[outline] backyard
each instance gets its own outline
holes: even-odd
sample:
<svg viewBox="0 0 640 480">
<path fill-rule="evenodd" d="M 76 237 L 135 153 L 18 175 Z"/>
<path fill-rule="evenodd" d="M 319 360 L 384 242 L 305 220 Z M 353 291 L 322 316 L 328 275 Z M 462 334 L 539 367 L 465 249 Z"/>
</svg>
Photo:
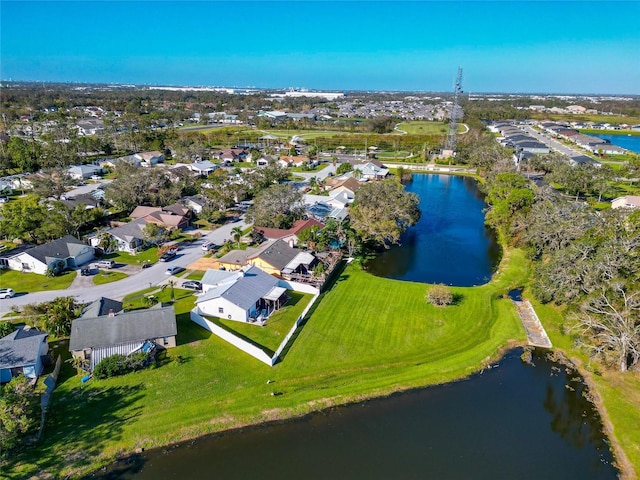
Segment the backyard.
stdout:
<svg viewBox="0 0 640 480">
<path fill-rule="evenodd" d="M 425 285 L 375 277 L 361 270 L 358 264 L 347 266 L 330 290 L 326 292 L 280 363 L 270 368 L 190 322 L 189 315 L 195 297 L 177 289 L 175 306 L 178 324 L 178 343 L 155 368 L 107 380 L 92 380 L 83 386 L 69 365 L 65 364 L 56 390 L 44 439 L 39 445 L 12 458 L 2 469 L 16 478 L 23 478 L 44 470 L 64 476 L 91 470 L 137 448 L 149 448 L 231 428 L 300 415 L 326 407 L 414 387 L 440 383 L 465 376 L 480 368 L 503 348 L 525 338 L 511 302 L 502 295 L 527 280 L 528 263 L 523 252 L 515 250 L 504 256 L 499 272 L 491 283 L 478 287 L 453 289 L 460 299 L 456 305 L 438 309 L 424 302 Z M 168 288 L 156 294 L 168 301 Z"/>
</svg>

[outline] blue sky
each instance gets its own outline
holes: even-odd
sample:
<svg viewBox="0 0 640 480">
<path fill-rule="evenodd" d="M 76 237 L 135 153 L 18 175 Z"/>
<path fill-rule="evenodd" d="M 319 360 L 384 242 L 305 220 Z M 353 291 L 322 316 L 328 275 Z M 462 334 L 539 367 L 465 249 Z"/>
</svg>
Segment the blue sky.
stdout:
<svg viewBox="0 0 640 480">
<path fill-rule="evenodd" d="M 125 1 L 41 1 L 0 1 L 0 79 L 15 80 L 138 83 L 168 85 L 291 87 L 329 89 L 451 91 L 458 66 L 464 68 L 463 89 L 472 92 L 519 92 L 640 94 L 640 2 L 472 1 L 367 2 L 363 1 L 319 2 Z"/>
</svg>

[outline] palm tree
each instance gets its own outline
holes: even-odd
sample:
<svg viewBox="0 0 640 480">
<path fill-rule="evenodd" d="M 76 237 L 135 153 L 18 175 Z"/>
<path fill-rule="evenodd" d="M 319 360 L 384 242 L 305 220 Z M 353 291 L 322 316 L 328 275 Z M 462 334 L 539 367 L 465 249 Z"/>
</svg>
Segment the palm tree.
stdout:
<svg viewBox="0 0 640 480">
<path fill-rule="evenodd" d="M 236 241 L 239 249 L 240 246 L 240 241 L 243 235 L 243 231 L 241 227 L 237 226 L 231 230 L 231 233 L 235 241 Z"/>
</svg>

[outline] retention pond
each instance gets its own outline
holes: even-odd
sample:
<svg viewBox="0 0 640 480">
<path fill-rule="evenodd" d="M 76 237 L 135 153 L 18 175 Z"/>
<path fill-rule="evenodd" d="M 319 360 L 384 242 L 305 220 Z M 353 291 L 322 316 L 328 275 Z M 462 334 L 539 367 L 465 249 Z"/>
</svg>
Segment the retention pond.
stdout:
<svg viewBox="0 0 640 480">
<path fill-rule="evenodd" d="M 598 414 L 588 399 L 588 392 L 577 372 L 549 358 L 549 350 L 533 350 L 530 363 L 521 360 L 522 349 L 509 351 L 500 362 L 467 380 L 333 409 L 290 422 L 266 425 L 199 439 L 193 442 L 142 453 L 119 463 L 90 478 L 153 480 L 160 478 L 187 480 L 204 478 L 237 479 L 257 478 L 278 480 L 295 478 L 314 479 L 340 478 L 363 479 L 401 478 L 406 479 L 498 479 L 503 478 L 559 480 L 574 479 L 616 479 L 617 474 Z"/>
<path fill-rule="evenodd" d="M 406 185 L 406 190 L 417 194 L 420 198 L 421 217 L 418 223 L 406 231 L 401 238 L 401 245 L 392 247 L 366 264 L 366 269 L 374 275 L 401 280 L 461 286 L 470 286 L 483 284 L 489 281 L 499 262 L 501 250 L 493 231 L 484 224 L 484 211 L 486 207 L 483 194 L 479 191 L 476 179 L 448 175 L 414 174 L 412 181 Z"/>
</svg>

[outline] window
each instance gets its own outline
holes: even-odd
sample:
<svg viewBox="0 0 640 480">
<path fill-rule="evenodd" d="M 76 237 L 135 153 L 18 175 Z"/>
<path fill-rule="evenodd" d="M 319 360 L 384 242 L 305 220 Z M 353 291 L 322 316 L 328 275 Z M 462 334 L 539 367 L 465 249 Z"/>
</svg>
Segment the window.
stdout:
<svg viewBox="0 0 640 480">
<path fill-rule="evenodd" d="M 218 312 L 219 314 L 223 314 L 224 312 L 224 308 L 222 307 L 218 307 Z"/>
<path fill-rule="evenodd" d="M 163 337 L 163 345 L 165 346 L 169 344 L 169 342 L 168 337 L 164 336 L 166 337 Z"/>
</svg>

